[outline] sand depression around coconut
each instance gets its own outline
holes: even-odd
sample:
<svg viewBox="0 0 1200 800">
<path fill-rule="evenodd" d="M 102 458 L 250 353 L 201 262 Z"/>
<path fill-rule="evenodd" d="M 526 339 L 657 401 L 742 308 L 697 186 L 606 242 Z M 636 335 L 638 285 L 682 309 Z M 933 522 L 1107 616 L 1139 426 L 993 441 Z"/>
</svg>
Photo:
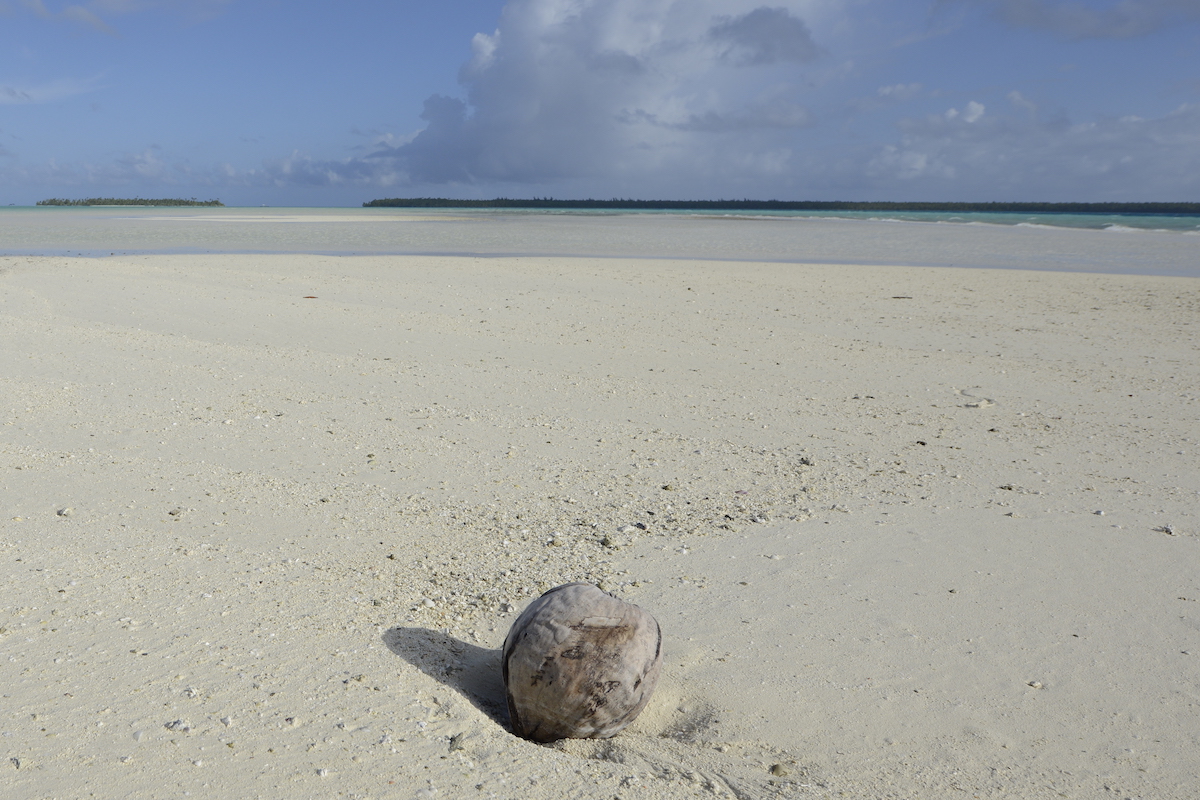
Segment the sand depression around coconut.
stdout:
<svg viewBox="0 0 1200 800">
<path fill-rule="evenodd" d="M 5 797 L 530 797 L 1191 797 L 1200 781 L 1200 502 L 1197 491 L 1200 282 L 1187 278 L 937 268 L 639 259 L 137 254 L 104 258 L 0 257 L 0 792 Z M 614 739 L 538 746 L 509 734 L 497 652 L 516 613 L 547 587 L 588 580 L 651 611 L 663 626 L 665 661 L 657 693 L 638 721 Z"/>
</svg>

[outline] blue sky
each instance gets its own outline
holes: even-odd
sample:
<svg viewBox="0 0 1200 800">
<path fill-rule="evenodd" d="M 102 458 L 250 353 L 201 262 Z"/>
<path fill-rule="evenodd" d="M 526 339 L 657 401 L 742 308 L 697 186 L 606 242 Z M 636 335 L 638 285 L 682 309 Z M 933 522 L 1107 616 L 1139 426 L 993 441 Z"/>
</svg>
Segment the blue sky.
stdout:
<svg viewBox="0 0 1200 800">
<path fill-rule="evenodd" d="M 231 205 L 336 206 L 395 196 L 1107 201 L 1200 200 L 1200 0 L 366 0 L 338 3 L 303 0 L 0 0 L 0 204 L 28 204 L 47 197 L 121 196 L 218 198 Z"/>
</svg>

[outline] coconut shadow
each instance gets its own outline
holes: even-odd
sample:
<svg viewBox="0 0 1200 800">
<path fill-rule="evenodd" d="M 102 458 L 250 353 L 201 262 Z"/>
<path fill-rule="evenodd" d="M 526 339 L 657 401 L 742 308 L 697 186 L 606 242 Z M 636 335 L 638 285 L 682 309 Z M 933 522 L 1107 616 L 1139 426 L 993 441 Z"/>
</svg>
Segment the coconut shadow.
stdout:
<svg viewBox="0 0 1200 800">
<path fill-rule="evenodd" d="M 501 650 L 484 648 L 462 641 L 436 630 L 418 627 L 396 627 L 386 631 L 381 638 L 389 650 L 407 661 L 422 672 L 462 695 L 478 709 L 506 730 L 511 729 L 501 671 Z"/>
</svg>

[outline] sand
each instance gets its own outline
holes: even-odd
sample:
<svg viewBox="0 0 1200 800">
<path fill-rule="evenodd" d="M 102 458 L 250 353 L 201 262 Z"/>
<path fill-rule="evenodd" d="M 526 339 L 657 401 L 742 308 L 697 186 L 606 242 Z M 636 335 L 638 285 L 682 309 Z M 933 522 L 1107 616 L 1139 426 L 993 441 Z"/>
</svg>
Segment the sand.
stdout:
<svg viewBox="0 0 1200 800">
<path fill-rule="evenodd" d="M 104 258 L 0 257 L 0 787 L 2 797 L 504 797 L 1195 798 L 1200 779 L 1199 280 L 1191 278 L 1002 270 L 611 258 L 137 254 Z M 590 580 L 657 615 L 667 651 L 660 687 L 642 717 L 616 739 L 537 746 L 508 733 L 497 652 L 515 615 L 545 588 Z"/>
</svg>

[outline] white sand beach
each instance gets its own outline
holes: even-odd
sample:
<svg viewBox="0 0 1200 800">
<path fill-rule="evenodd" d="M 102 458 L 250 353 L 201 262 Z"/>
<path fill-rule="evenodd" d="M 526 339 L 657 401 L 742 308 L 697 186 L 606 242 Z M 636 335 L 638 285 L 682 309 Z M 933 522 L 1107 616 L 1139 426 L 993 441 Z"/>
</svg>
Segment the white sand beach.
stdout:
<svg viewBox="0 0 1200 800">
<path fill-rule="evenodd" d="M 0 256 L 0 794 L 4 797 L 583 798 L 1196 798 L 1200 772 L 1200 279 L 1184 277 L 933 267 L 649 258 L 137 253 L 97 258 Z M 588 580 L 653 612 L 666 635 L 663 678 L 645 713 L 616 739 L 538 746 L 508 733 L 497 651 L 515 615 L 545 588 Z"/>
</svg>

